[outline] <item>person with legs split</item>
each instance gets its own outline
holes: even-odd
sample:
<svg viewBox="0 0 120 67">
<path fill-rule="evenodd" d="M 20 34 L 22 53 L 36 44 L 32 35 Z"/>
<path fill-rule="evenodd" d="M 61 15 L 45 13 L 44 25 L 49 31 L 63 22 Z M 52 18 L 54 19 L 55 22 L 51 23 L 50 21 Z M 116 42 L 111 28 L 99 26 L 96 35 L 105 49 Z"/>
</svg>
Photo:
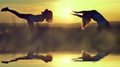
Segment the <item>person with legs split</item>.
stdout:
<svg viewBox="0 0 120 67">
<path fill-rule="evenodd" d="M 1 63 L 3 63 L 7 64 L 11 62 L 15 62 L 19 60 L 25 60 L 38 59 L 42 60 L 47 63 L 52 61 L 53 59 L 52 55 L 45 55 L 47 56 L 41 55 L 34 55 L 33 52 L 30 52 L 26 55 L 28 56 L 24 56 L 13 59 L 9 61 L 1 61 Z"/>
<path fill-rule="evenodd" d="M 32 22 L 43 22 L 45 20 L 48 22 L 52 22 L 53 16 L 53 14 L 51 10 L 46 9 L 42 12 L 40 12 L 42 13 L 38 15 L 28 14 L 23 14 L 16 11 L 8 8 L 9 7 L 4 7 L 6 8 L 2 8 L 1 11 L 1 12 L 5 12 L 6 11 L 10 12 L 20 18 L 27 20 L 28 25 L 31 31 L 35 30 L 34 29 L 34 23 Z"/>
</svg>

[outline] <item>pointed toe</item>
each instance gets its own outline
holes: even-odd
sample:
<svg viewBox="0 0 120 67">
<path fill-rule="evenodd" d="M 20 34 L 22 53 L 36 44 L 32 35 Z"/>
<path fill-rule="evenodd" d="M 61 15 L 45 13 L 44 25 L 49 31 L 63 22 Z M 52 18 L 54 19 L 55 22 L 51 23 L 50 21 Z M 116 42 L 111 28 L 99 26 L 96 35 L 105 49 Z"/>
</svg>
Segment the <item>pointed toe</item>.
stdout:
<svg viewBox="0 0 120 67">
<path fill-rule="evenodd" d="M 10 10 L 7 8 L 9 7 L 4 7 L 6 8 L 2 8 L 1 11 L 1 12 Z"/>
</svg>

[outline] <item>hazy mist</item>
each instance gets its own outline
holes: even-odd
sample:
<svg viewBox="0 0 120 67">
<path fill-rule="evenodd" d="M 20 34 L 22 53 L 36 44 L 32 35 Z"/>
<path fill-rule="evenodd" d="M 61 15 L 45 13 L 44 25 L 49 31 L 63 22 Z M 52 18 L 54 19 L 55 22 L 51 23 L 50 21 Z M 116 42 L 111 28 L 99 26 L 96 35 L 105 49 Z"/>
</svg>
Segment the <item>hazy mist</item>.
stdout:
<svg viewBox="0 0 120 67">
<path fill-rule="evenodd" d="M 69 52 L 75 51 L 80 52 L 82 50 L 93 51 L 94 53 L 94 50 L 93 46 L 100 48 L 103 50 L 114 47 L 114 53 L 120 53 L 120 45 L 119 47 L 120 42 L 120 38 L 119 33 L 120 33 L 119 26 L 120 24 L 118 23 L 111 23 L 112 26 L 114 30 L 114 33 L 111 33 L 104 30 L 97 36 L 93 38 L 91 38 L 91 36 L 95 31 L 97 25 L 91 25 L 85 30 L 81 30 L 81 27 L 78 27 L 78 24 L 76 24 L 68 25 L 68 27 L 67 28 L 58 26 L 58 27 L 51 26 L 48 24 L 36 24 L 35 29 L 35 31 L 31 33 L 29 30 L 28 26 L 26 24 L 14 23 L 8 23 L 10 24 L 5 23 L 1 23 L 0 26 L 0 53 L 4 54 L 5 53 L 25 53 L 32 50 L 33 51 L 38 53 L 41 52 L 49 52 L 66 51 L 71 51 Z M 74 25 L 73 27 L 71 26 Z M 76 27 L 74 26 L 76 25 Z"/>
</svg>

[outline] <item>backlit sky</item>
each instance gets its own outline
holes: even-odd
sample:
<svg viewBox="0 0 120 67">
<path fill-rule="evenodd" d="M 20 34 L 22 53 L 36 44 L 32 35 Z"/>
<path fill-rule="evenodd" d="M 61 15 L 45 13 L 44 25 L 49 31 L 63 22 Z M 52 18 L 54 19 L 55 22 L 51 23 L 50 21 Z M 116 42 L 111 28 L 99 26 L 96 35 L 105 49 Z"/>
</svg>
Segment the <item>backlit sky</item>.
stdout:
<svg viewBox="0 0 120 67">
<path fill-rule="evenodd" d="M 106 19 L 110 21 L 119 21 L 120 19 L 120 0 L 0 0 L 0 9 L 2 9 L 2 8 L 7 6 L 8 7 L 17 11 L 21 13 L 27 13 L 36 14 L 40 14 L 41 12 L 42 11 L 47 8 L 53 11 L 54 15 L 54 23 L 69 23 L 80 22 L 81 20 L 81 19 L 72 15 L 71 16 L 71 12 L 75 10 L 79 11 L 84 10 L 93 10 L 93 9 L 97 10 L 102 14 L 103 14 Z M 0 12 L 0 22 L 27 22 L 24 20 L 19 18 L 12 14 L 8 12 Z"/>
</svg>

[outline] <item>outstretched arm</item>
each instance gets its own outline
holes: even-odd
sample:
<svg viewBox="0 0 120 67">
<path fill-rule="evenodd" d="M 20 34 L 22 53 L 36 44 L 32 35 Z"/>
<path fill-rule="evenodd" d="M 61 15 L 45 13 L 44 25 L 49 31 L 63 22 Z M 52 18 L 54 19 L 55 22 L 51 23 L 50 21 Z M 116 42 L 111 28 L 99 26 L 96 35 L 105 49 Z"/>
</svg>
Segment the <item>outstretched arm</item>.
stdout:
<svg viewBox="0 0 120 67">
<path fill-rule="evenodd" d="M 83 13 L 87 11 L 85 11 L 72 11 L 75 13 Z"/>
<path fill-rule="evenodd" d="M 83 18 L 83 16 L 78 14 L 73 14 L 71 15 L 77 16 L 81 18 Z"/>
</svg>

